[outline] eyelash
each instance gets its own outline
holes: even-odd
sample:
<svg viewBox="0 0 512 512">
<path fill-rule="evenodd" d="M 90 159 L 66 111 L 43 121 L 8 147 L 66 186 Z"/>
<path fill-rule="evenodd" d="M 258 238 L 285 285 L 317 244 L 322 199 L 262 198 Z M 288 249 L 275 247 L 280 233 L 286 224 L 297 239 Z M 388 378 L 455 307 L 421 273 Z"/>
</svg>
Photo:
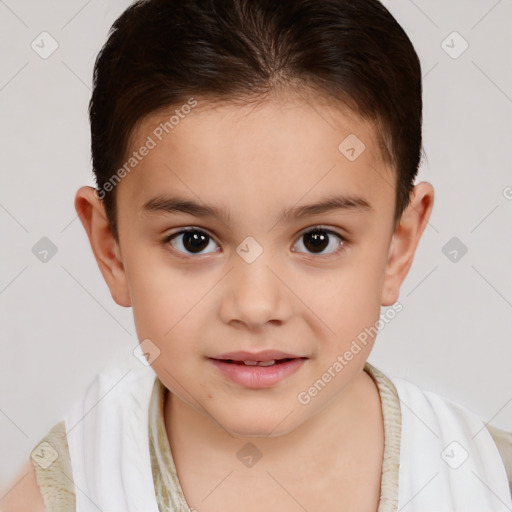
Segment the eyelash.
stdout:
<svg viewBox="0 0 512 512">
<path fill-rule="evenodd" d="M 311 257 L 318 258 L 329 259 L 337 256 L 345 250 L 348 243 L 348 240 L 340 234 L 332 230 L 319 225 L 320 226 L 314 226 L 305 231 L 300 234 L 297 241 L 301 240 L 302 237 L 310 233 L 317 231 L 331 235 L 333 235 L 340 239 L 341 243 L 339 247 L 333 252 L 325 254 L 304 253 Z M 168 235 L 162 240 L 162 245 L 166 246 L 170 245 L 171 240 L 183 234 L 193 232 L 201 233 L 206 235 L 211 239 L 215 241 L 214 238 L 208 232 L 198 228 L 190 227 Z M 182 252 L 172 248 L 173 252 L 177 254 L 177 256 L 188 260 L 193 259 L 197 256 L 201 256 L 201 254 L 191 255 L 187 255 Z"/>
</svg>

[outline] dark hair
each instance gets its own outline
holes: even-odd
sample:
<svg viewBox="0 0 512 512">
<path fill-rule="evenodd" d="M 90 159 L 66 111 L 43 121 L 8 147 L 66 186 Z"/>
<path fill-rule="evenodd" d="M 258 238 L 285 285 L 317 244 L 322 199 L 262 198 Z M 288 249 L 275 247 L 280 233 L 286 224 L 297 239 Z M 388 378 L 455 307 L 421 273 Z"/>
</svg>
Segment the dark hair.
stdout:
<svg viewBox="0 0 512 512">
<path fill-rule="evenodd" d="M 312 92 L 350 109 L 374 124 L 383 161 L 392 166 L 396 174 L 395 223 L 408 205 L 421 157 L 422 91 L 420 62 L 412 44 L 405 32 L 385 7 L 376 0 L 143 0 L 131 5 L 113 24 L 107 41 L 97 56 L 94 69 L 93 92 L 89 107 L 93 169 L 113 234 L 118 239 L 113 177 L 125 159 L 135 127 L 147 116 L 163 109 L 187 103 L 191 97 L 210 98 L 212 102 L 222 101 L 242 104 L 265 99 L 270 93 L 295 89 Z"/>
</svg>

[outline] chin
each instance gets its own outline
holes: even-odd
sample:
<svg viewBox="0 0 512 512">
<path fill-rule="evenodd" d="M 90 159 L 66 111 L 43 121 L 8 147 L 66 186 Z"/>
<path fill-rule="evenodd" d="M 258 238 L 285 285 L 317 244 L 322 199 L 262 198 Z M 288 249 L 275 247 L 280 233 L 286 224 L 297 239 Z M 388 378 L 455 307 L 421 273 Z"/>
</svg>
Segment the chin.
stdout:
<svg viewBox="0 0 512 512">
<path fill-rule="evenodd" d="M 225 418 L 219 421 L 223 428 L 232 435 L 237 437 L 252 438 L 273 438 L 282 436 L 291 432 L 298 427 L 297 418 L 290 414 L 283 414 L 282 411 L 272 414 L 263 415 L 260 411 L 256 410 L 253 414 L 239 414 L 235 417 Z"/>
<path fill-rule="evenodd" d="M 252 424 L 249 425 L 239 426 L 231 428 L 225 428 L 229 433 L 235 437 L 246 438 L 263 438 L 267 439 L 280 437 L 287 434 L 293 430 L 293 428 L 285 430 L 273 430 L 274 427 L 269 424 L 260 428 L 256 427 Z"/>
</svg>

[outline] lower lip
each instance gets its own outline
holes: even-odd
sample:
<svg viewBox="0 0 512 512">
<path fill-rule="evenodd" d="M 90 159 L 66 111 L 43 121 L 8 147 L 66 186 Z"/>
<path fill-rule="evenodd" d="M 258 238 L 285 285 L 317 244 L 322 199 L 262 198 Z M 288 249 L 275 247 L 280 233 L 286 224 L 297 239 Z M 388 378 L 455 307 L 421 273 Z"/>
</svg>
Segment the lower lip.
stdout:
<svg viewBox="0 0 512 512">
<path fill-rule="evenodd" d="M 242 364 L 230 363 L 224 361 L 213 359 L 209 359 L 223 374 L 234 382 L 245 387 L 254 389 L 270 387 L 277 384 L 298 370 L 305 360 L 304 358 L 297 358 L 289 361 L 265 367 L 257 365 L 251 366 Z"/>
</svg>

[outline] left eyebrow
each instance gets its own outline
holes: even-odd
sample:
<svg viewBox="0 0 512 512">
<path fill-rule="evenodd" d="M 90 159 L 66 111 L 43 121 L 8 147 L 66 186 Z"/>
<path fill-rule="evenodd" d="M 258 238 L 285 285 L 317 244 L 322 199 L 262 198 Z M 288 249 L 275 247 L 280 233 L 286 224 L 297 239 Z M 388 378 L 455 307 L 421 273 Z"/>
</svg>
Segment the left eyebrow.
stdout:
<svg viewBox="0 0 512 512">
<path fill-rule="evenodd" d="M 341 210 L 359 212 L 373 211 L 372 205 L 362 197 L 351 195 L 337 195 L 335 196 L 330 196 L 318 202 L 306 205 L 294 207 L 282 210 L 279 217 L 285 221 L 294 218 L 298 219 L 306 217 L 330 212 L 336 210 Z"/>
<path fill-rule="evenodd" d="M 230 214 L 226 208 L 204 203 L 199 203 L 194 200 L 176 196 L 172 197 L 155 196 L 144 203 L 142 210 L 146 212 L 158 212 L 174 214 L 181 212 L 187 214 L 198 217 L 211 217 L 223 220 L 224 222 L 229 223 L 230 219 Z M 305 205 L 282 209 L 278 218 L 287 221 L 321 214 L 337 210 L 341 210 L 358 212 L 373 211 L 372 206 L 363 197 L 351 195 L 338 195 L 334 196 L 330 196 L 318 202 Z"/>
</svg>

